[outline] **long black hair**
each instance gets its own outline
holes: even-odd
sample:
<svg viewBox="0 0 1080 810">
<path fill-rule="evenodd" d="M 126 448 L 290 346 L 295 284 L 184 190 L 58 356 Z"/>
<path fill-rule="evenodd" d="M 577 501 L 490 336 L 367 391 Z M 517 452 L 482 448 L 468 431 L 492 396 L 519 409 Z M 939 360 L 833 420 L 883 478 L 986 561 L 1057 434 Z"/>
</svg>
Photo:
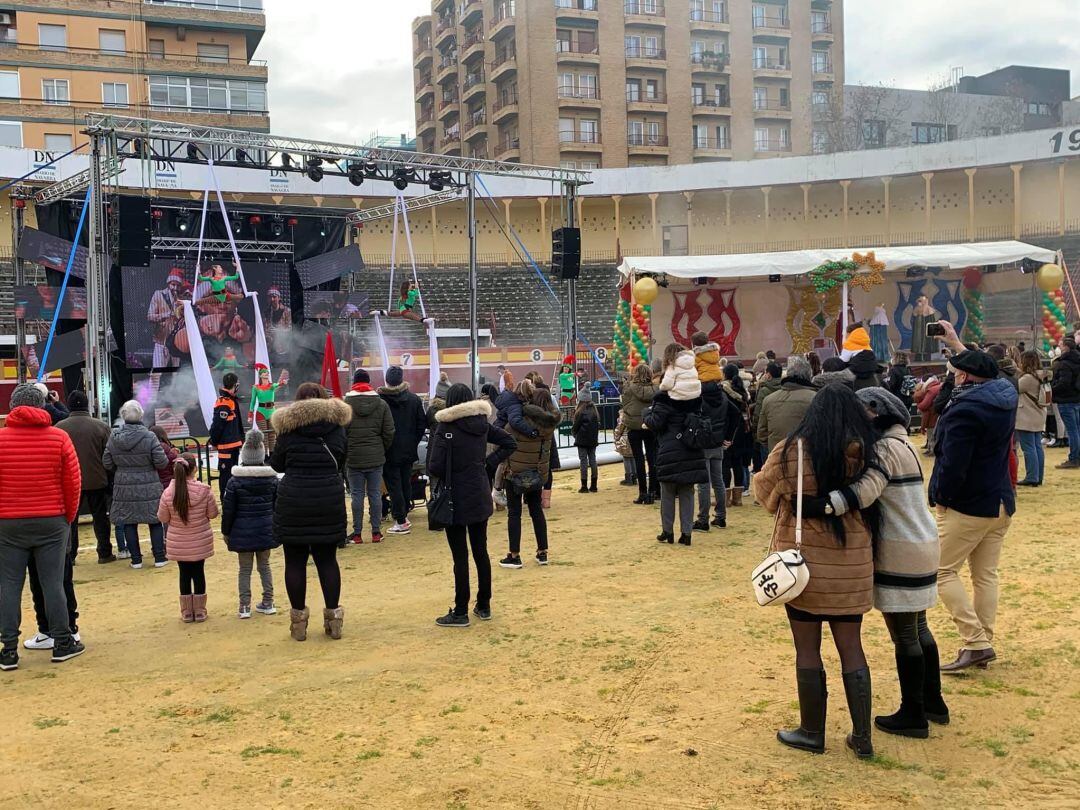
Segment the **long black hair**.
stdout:
<svg viewBox="0 0 1080 810">
<path fill-rule="evenodd" d="M 804 445 L 804 456 L 812 466 L 818 492 L 805 495 L 826 496 L 829 492 L 841 489 L 862 475 L 868 466 L 879 464 L 875 445 L 880 437 L 864 407 L 850 387 L 839 384 L 829 384 L 816 394 L 799 425 L 786 441 L 781 463 L 785 477 L 794 477 L 795 469 L 789 470 L 789 459 L 793 459 L 797 440 L 802 438 Z M 876 503 L 861 512 L 875 542 L 880 537 L 881 521 L 880 507 Z M 853 474 L 849 474 L 847 450 L 853 443 L 859 445 L 861 452 L 861 465 Z M 825 518 L 841 546 L 846 542 L 842 518 L 836 515 Z"/>
<path fill-rule="evenodd" d="M 745 406 L 749 401 L 749 395 L 740 374 L 740 367 L 734 363 L 728 363 L 723 370 L 723 374 L 726 380 L 730 383 L 732 390 L 736 392 L 742 399 Z"/>
<path fill-rule="evenodd" d="M 451 385 L 447 393 L 445 401 L 448 408 L 471 401 L 475 398 L 474 397 L 472 390 L 469 386 L 463 383 L 456 383 Z"/>
</svg>

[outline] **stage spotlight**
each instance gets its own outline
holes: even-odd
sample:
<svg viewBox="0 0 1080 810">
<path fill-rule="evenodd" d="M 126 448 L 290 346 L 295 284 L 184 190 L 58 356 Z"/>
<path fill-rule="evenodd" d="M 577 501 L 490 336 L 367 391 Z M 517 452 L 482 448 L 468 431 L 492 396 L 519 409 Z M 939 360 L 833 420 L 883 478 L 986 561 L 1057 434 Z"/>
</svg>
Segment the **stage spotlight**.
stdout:
<svg viewBox="0 0 1080 810">
<path fill-rule="evenodd" d="M 431 191 L 438 192 L 444 190 L 446 183 L 446 173 L 439 171 L 433 171 L 429 173 L 429 179 L 428 186 Z"/>
<path fill-rule="evenodd" d="M 232 215 L 230 218 L 230 224 L 234 235 L 240 235 L 242 228 L 242 219 L 237 215 Z"/>
<path fill-rule="evenodd" d="M 294 217 L 290 217 L 286 223 L 288 227 L 293 228 L 298 225 L 298 219 Z"/>
<path fill-rule="evenodd" d="M 279 238 L 283 235 L 284 229 L 284 225 L 282 217 L 279 215 L 272 216 L 271 225 L 271 232 L 274 238 Z"/>
<path fill-rule="evenodd" d="M 779 283 L 783 280 L 780 274 L 770 274 L 768 277 L 768 281 L 771 283 Z"/>
<path fill-rule="evenodd" d="M 154 208 L 151 213 L 152 219 L 157 220 L 161 220 L 164 215 L 162 209 L 158 208 Z"/>
<path fill-rule="evenodd" d="M 322 167 L 323 159 L 316 157 L 308 158 L 306 173 L 307 177 L 314 182 L 318 183 L 324 178 L 324 171 Z"/>
<path fill-rule="evenodd" d="M 414 174 L 414 169 L 410 166 L 405 166 L 394 169 L 393 175 L 393 184 L 397 190 L 404 190 L 408 187 L 410 180 Z"/>
<path fill-rule="evenodd" d="M 257 215 L 258 214 L 254 214 L 249 217 L 249 223 L 254 226 L 261 224 L 262 220 L 261 216 Z"/>
<path fill-rule="evenodd" d="M 132 140 L 130 145 L 133 153 L 136 157 L 145 157 L 144 150 L 144 142 L 142 139 L 136 138 Z"/>
<path fill-rule="evenodd" d="M 370 159 L 364 162 L 364 171 L 368 177 L 376 177 L 378 174 L 378 164 L 373 160 Z"/>
<path fill-rule="evenodd" d="M 189 230 L 191 225 L 192 215 L 188 209 L 181 209 L 178 213 L 176 219 L 177 228 L 182 233 L 187 233 Z"/>
<path fill-rule="evenodd" d="M 358 162 L 350 162 L 348 165 L 347 174 L 349 182 L 355 186 L 361 186 L 364 180 L 364 173 L 362 164 Z"/>
<path fill-rule="evenodd" d="M 189 142 L 186 147 L 187 155 L 189 160 L 199 160 L 202 156 L 196 144 Z"/>
<path fill-rule="evenodd" d="M 1040 263 L 1028 258 L 1023 258 L 1020 263 L 1020 270 L 1022 274 L 1032 274 L 1037 272 L 1040 267 Z"/>
<path fill-rule="evenodd" d="M 320 222 L 320 236 L 325 238 L 328 233 L 328 221 L 326 218 L 322 218 Z"/>
</svg>

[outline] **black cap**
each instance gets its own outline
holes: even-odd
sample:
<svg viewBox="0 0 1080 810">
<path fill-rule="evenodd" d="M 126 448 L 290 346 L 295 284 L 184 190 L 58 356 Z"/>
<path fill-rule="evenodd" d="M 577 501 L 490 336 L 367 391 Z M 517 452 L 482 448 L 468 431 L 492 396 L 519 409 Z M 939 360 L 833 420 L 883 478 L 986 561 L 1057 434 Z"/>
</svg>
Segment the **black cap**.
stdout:
<svg viewBox="0 0 1080 810">
<path fill-rule="evenodd" d="M 85 392 L 79 390 L 75 390 L 68 396 L 67 403 L 70 410 L 77 411 L 84 411 L 88 410 L 88 398 Z"/>
<path fill-rule="evenodd" d="M 979 378 L 986 379 L 994 379 L 998 377 L 998 367 L 996 361 L 988 353 L 978 350 L 966 350 L 951 357 L 949 363 L 954 369 L 965 372 Z"/>
<path fill-rule="evenodd" d="M 370 375 L 364 368 L 358 368 L 354 371 L 353 378 L 353 384 L 365 383 L 364 384 L 370 383 Z"/>
</svg>

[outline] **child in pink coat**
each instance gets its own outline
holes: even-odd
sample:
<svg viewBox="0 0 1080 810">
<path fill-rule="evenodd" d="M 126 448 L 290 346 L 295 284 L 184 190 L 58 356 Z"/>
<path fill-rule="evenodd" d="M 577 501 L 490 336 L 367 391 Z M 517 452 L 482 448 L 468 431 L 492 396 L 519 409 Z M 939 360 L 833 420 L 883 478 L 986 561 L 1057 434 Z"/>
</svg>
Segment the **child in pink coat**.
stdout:
<svg viewBox="0 0 1080 810">
<path fill-rule="evenodd" d="M 158 510 L 159 521 L 170 526 L 166 542 L 167 558 L 177 562 L 179 570 L 181 619 L 187 623 L 205 621 L 207 617 L 204 561 L 214 555 L 214 536 L 210 521 L 220 514 L 210 487 L 196 480 L 197 460 L 191 453 L 184 453 L 177 458 L 174 467 L 174 478 L 162 495 Z"/>
</svg>

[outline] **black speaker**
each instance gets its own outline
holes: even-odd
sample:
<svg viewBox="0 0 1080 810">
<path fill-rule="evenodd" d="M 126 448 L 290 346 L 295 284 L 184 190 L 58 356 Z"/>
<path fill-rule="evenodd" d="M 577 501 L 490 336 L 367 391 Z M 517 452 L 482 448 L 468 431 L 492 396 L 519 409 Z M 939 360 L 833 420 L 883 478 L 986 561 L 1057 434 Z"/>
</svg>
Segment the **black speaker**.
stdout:
<svg viewBox="0 0 1080 810">
<path fill-rule="evenodd" d="M 580 275 L 581 241 L 581 233 L 579 228 L 564 227 L 553 231 L 552 246 L 552 272 L 557 273 L 560 279 L 564 280 L 577 279 Z"/>
<path fill-rule="evenodd" d="M 119 217 L 118 221 L 119 239 L 119 250 L 118 263 L 123 267 L 149 267 L 151 258 L 151 240 L 152 230 L 151 203 L 149 198 L 122 196 L 119 199 Z"/>
</svg>

